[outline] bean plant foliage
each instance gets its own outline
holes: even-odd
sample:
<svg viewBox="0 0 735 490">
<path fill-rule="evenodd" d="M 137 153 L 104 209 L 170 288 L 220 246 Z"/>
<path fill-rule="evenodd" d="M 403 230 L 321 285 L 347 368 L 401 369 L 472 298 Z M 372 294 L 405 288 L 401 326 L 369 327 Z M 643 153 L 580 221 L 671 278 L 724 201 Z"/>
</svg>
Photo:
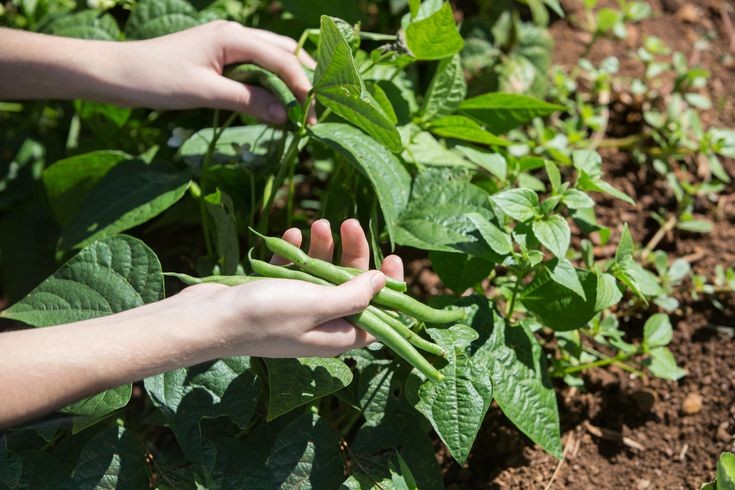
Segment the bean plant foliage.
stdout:
<svg viewBox="0 0 735 490">
<path fill-rule="evenodd" d="M 249 275 L 244 243 L 262 258 L 267 253 L 251 229 L 268 235 L 319 216 L 338 221 L 356 215 L 368 231 L 376 265 L 390 248 L 415 249 L 426 255 L 450 294 L 423 299 L 436 308 L 464 309 L 463 322 L 441 325 L 409 322 L 414 333 L 441 346 L 447 356 L 426 355 L 443 379 L 428 379 L 387 348 L 376 345 L 331 358 L 275 359 L 232 357 L 154 376 L 137 385 L 117 387 L 63 408 L 60 414 L 0 434 L 0 487 L 13 488 L 143 488 L 151 482 L 156 488 L 443 488 L 432 440 L 438 437 L 458 463 L 466 463 L 492 401 L 523 434 L 558 459 L 562 457 L 559 417 L 552 376 L 573 384 L 588 360 L 582 339 L 590 339 L 640 361 L 655 375 L 675 380 L 684 374 L 666 347 L 673 331 L 666 314 L 650 318 L 641 345 L 627 344 L 609 312 L 626 294 L 647 302 L 651 273 L 636 261 L 634 240 L 625 226 L 613 231 L 596 224 L 593 194 L 606 194 L 626 202 L 632 199 L 606 181 L 600 156 L 593 150 L 573 147 L 567 154 L 516 152 L 507 136 L 544 117 L 563 117 L 565 107 L 544 101 L 539 83 L 511 92 L 512 66 L 477 67 L 480 41 L 472 29 L 460 31 L 448 1 L 389 2 L 396 15 L 380 18 L 381 33 L 362 31 L 360 11 L 319 0 L 305 13 L 300 2 L 283 1 L 283 16 L 260 26 L 290 32 L 316 58 L 312 92 L 302 105 L 286 93 L 277 94 L 289 107 L 289 123 L 276 128 L 246 117 L 201 111 L 166 113 L 83 102 L 2 105 L 4 122 L 33 120 L 9 129 L 3 134 L 12 162 L 0 175 L 1 233 L 28 237 L 0 241 L 4 293 L 14 301 L 0 316 L 38 328 L 113 314 L 164 298 L 164 283 L 174 292 L 183 286 L 163 270 L 196 277 Z M 254 2 L 140 1 L 73 9 L 73 2 L 18 2 L 20 9 L 2 21 L 11 25 L 64 36 L 110 40 L 147 39 L 224 17 L 249 24 L 268 12 Z M 595 234 L 620 241 L 614 259 L 599 261 L 576 239 Z M 544 70 L 543 49 L 535 58 L 519 44 L 512 60 Z M 504 29 L 536 33 L 537 26 L 509 29 L 509 17 L 498 16 L 494 39 L 502 45 Z M 320 122 L 306 126 L 304 107 L 315 100 Z M 262 86 L 279 91 L 274 75 L 259 74 Z M 477 85 L 465 76 L 473 70 L 485 71 Z M 539 1 L 534 16 L 546 10 Z"/>
</svg>

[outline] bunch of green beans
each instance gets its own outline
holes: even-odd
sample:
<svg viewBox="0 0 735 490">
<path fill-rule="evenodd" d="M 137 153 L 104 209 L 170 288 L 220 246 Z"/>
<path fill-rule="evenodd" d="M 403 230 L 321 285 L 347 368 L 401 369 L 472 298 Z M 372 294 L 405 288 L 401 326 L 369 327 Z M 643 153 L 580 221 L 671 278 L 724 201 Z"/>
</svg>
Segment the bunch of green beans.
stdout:
<svg viewBox="0 0 735 490">
<path fill-rule="evenodd" d="M 415 348 L 440 356 L 446 355 L 443 348 L 419 336 L 395 317 L 382 308 L 389 308 L 429 323 L 447 323 L 463 321 L 465 314 L 463 310 L 440 310 L 432 308 L 402 293 L 405 289 L 405 282 L 393 280 L 374 296 L 373 303 L 361 313 L 348 318 L 352 323 L 371 334 L 429 378 L 438 381 L 444 376 L 430 364 Z M 292 279 L 323 285 L 334 285 L 346 282 L 362 271 L 356 269 L 341 267 L 331 263 L 310 257 L 299 248 L 280 238 L 264 236 L 254 232 L 264 239 L 267 248 L 273 253 L 293 263 L 296 268 L 272 264 L 252 258 L 252 249 L 249 255 L 250 263 L 254 272 L 264 277 Z"/>
</svg>

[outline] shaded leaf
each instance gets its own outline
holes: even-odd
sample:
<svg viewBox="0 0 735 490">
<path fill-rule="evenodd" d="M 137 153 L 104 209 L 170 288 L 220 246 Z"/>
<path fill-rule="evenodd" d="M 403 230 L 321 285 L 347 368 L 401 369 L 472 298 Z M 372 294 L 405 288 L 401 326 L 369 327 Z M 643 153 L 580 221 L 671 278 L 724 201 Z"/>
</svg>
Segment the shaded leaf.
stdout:
<svg viewBox="0 0 735 490">
<path fill-rule="evenodd" d="M 187 0 L 139 0 L 125 25 L 125 34 L 128 39 L 148 39 L 180 31 L 198 25 L 200 21 L 196 10 Z"/>
<path fill-rule="evenodd" d="M 422 119 L 426 121 L 451 114 L 458 108 L 461 101 L 465 98 L 467 88 L 462 67 L 460 55 L 456 55 L 441 60 L 437 67 L 434 75 L 425 95 L 423 105 L 421 110 L 422 114 Z"/>
<path fill-rule="evenodd" d="M 501 134 L 530 121 L 536 117 L 542 117 L 563 109 L 563 106 L 552 104 L 528 96 L 517 94 L 496 92 L 481 95 L 464 100 L 460 105 L 461 112 L 482 122 L 488 130 L 495 134 Z"/>
<path fill-rule="evenodd" d="M 72 474 L 72 479 L 76 488 L 81 490 L 114 488 L 123 490 L 128 489 L 134 490 L 147 487 L 149 483 L 148 469 L 140 444 L 124 428 L 117 426 L 111 426 L 96 434 L 83 448 Z"/>
</svg>

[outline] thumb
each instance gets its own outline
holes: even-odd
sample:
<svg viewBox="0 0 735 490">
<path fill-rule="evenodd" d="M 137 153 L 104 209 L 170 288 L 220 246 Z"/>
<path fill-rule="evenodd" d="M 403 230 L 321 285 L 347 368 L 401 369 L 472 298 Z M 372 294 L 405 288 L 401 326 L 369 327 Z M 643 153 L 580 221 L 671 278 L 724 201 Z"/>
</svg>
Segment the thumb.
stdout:
<svg viewBox="0 0 735 490">
<path fill-rule="evenodd" d="M 213 93 L 211 95 L 213 108 L 247 113 L 262 121 L 279 124 L 287 122 L 287 115 L 282 103 L 272 94 L 263 88 L 251 85 L 243 84 L 239 82 L 218 76 L 216 82 L 212 84 Z"/>
<path fill-rule="evenodd" d="M 324 321 L 352 315 L 361 312 L 369 305 L 371 300 L 385 285 L 386 277 L 382 272 L 374 270 L 365 272 L 336 287 L 324 287 L 324 293 L 320 299 L 322 307 L 321 313 Z"/>
</svg>

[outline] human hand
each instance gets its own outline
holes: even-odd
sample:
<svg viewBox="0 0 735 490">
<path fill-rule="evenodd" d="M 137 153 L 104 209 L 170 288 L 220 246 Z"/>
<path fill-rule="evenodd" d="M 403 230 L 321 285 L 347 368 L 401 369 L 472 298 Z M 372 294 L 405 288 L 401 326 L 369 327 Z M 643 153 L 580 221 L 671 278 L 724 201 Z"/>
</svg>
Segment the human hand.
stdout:
<svg viewBox="0 0 735 490">
<path fill-rule="evenodd" d="M 216 317 L 226 316 L 217 329 L 217 342 L 226 352 L 218 352 L 218 357 L 230 355 L 256 355 L 262 357 L 289 357 L 334 356 L 350 349 L 364 346 L 375 341 L 373 337 L 346 321 L 344 317 L 360 312 L 367 307 L 371 299 L 385 284 L 385 275 L 403 280 L 403 263 L 397 255 L 390 255 L 383 260 L 381 272 L 373 271 L 367 272 L 340 286 L 332 287 L 281 279 L 265 279 L 230 288 L 213 284 L 198 285 L 186 289 L 180 295 L 198 295 L 193 301 L 205 308 L 212 308 L 212 315 Z M 341 265 L 367 270 L 369 264 L 369 245 L 358 220 L 351 219 L 344 222 L 341 227 L 342 250 Z M 312 225 L 309 256 L 332 262 L 334 244 L 329 221 L 319 220 Z M 298 229 L 292 227 L 283 234 L 284 239 L 297 246 L 301 246 L 302 236 Z M 283 264 L 282 258 L 274 257 L 272 262 Z"/>
<path fill-rule="evenodd" d="M 251 61 L 279 75 L 300 101 L 304 101 L 312 86 L 301 66 L 314 69 L 316 62 L 303 50 L 296 56 L 297 43 L 293 39 L 264 30 L 245 27 L 235 22 L 214 21 L 176 33 L 148 40 L 120 43 L 121 55 L 119 92 L 106 95 L 119 105 L 139 106 L 163 109 L 184 109 L 205 107 L 243 112 L 269 123 L 285 123 L 287 118 L 286 110 L 277 98 L 265 89 L 240 83 L 221 76 L 225 65 Z M 312 107 L 309 119 L 310 124 L 317 121 Z"/>
</svg>

